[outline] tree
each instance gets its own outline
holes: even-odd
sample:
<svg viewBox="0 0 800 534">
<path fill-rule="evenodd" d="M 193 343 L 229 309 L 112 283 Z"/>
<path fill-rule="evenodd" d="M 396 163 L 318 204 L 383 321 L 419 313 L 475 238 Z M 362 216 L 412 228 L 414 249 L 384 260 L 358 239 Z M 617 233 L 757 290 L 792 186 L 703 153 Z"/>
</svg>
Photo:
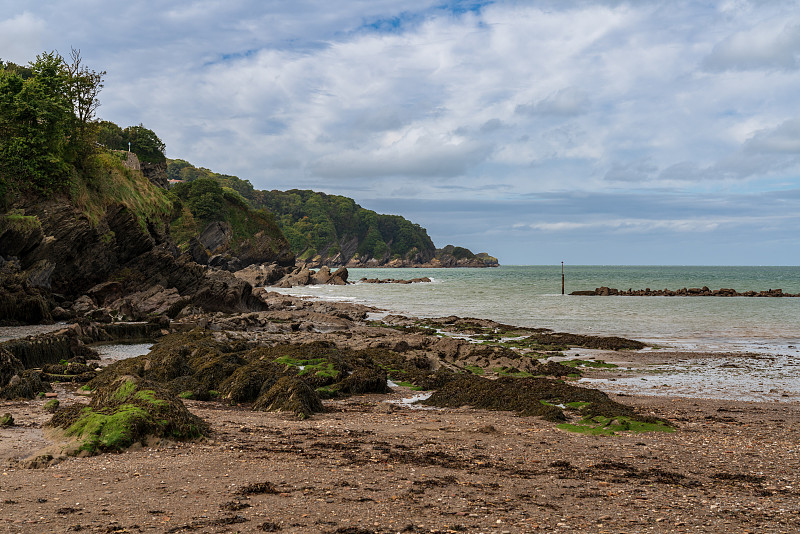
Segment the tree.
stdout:
<svg viewBox="0 0 800 534">
<path fill-rule="evenodd" d="M 98 95 L 103 86 L 103 81 L 106 71 L 96 72 L 83 65 L 79 50 L 72 48 L 71 53 L 71 62 L 65 65 L 68 78 L 68 94 L 77 123 L 75 134 L 72 141 L 81 160 L 94 150 L 94 144 L 91 129 L 99 103 Z"/>
<path fill-rule="evenodd" d="M 215 180 L 208 178 L 199 178 L 191 182 L 178 184 L 170 190 L 182 200 L 185 200 L 194 217 L 207 221 L 220 220 L 224 217 L 225 200 L 223 188 Z"/>
<path fill-rule="evenodd" d="M 6 186 L 12 182 L 25 185 L 29 184 L 43 191 L 63 186 L 68 178 L 70 158 L 66 150 L 74 116 L 70 104 L 67 91 L 68 79 L 61 56 L 54 52 L 37 55 L 37 60 L 31 63 L 32 76 L 24 80 L 17 72 L 4 69 L 0 74 L 0 177 Z"/>
<path fill-rule="evenodd" d="M 162 163 L 166 161 L 165 152 L 165 145 L 152 130 L 145 128 L 142 124 L 128 127 L 123 131 L 131 147 L 131 151 L 136 153 L 141 161 L 152 163 Z"/>
<path fill-rule="evenodd" d="M 110 121 L 100 121 L 97 123 L 96 134 L 97 142 L 109 149 L 114 150 L 128 150 L 127 142 L 125 134 L 122 128 L 116 124 Z"/>
</svg>

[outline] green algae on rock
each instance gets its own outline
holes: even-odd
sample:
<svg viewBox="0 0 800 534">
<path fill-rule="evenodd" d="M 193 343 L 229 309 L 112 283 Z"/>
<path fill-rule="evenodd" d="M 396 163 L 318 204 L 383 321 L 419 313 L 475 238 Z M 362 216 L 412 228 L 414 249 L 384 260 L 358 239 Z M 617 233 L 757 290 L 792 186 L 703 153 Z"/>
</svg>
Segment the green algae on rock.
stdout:
<svg viewBox="0 0 800 534">
<path fill-rule="evenodd" d="M 627 417 L 621 416 L 612 418 L 600 416 L 588 417 L 574 423 L 565 423 L 557 425 L 557 428 L 572 432 L 594 435 L 613 435 L 619 432 L 625 432 L 625 431 L 637 433 L 646 432 L 675 432 L 674 428 L 663 423 L 638 421 Z"/>
<path fill-rule="evenodd" d="M 461 374 L 436 392 L 421 404 L 442 407 L 456 407 L 468 405 L 476 408 L 513 411 L 522 416 L 539 416 L 549 421 L 558 422 L 566 422 L 567 418 L 561 406 L 565 409 L 578 410 L 585 418 L 600 416 L 611 419 L 624 417 L 632 421 L 660 424 L 666 423 L 654 417 L 638 414 L 633 408 L 613 401 L 604 393 L 599 390 L 579 387 L 556 380 L 541 378 L 521 378 L 503 377 L 493 380 L 470 374 Z"/>
<path fill-rule="evenodd" d="M 180 400 L 172 395 L 159 384 L 134 376 L 120 376 L 114 381 L 97 389 L 89 406 L 75 405 L 59 409 L 47 425 L 53 428 L 61 429 L 64 437 L 75 439 L 74 453 L 84 451 L 89 454 L 124 450 L 136 443 L 146 444 L 151 438 L 162 438 L 174 440 L 189 440 L 208 435 L 208 424 L 188 411 Z"/>
</svg>

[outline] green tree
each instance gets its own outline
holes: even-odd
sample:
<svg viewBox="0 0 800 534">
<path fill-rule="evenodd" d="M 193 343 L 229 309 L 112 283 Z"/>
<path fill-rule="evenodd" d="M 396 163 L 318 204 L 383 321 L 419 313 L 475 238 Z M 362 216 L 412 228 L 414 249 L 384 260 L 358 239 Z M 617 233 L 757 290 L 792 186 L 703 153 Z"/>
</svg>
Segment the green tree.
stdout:
<svg viewBox="0 0 800 534">
<path fill-rule="evenodd" d="M 97 142 L 109 149 L 114 150 L 127 150 L 127 142 L 125 134 L 122 128 L 113 122 L 107 121 L 99 121 L 97 124 L 96 134 Z"/>
<path fill-rule="evenodd" d="M 137 126 L 131 126 L 124 129 L 124 134 L 128 142 L 130 142 L 131 151 L 137 154 L 140 160 L 144 162 L 155 163 L 162 163 L 166 161 L 165 152 L 165 145 L 161 139 L 151 130 L 141 124 Z"/>
<path fill-rule="evenodd" d="M 71 144 L 76 153 L 78 162 L 82 162 L 95 150 L 96 129 L 95 118 L 96 112 L 100 104 L 98 96 L 103 86 L 105 71 L 96 72 L 84 65 L 79 50 L 71 49 L 71 63 L 64 63 L 67 77 L 67 95 L 72 105 L 76 125 L 70 139 Z"/>
<path fill-rule="evenodd" d="M 208 178 L 200 178 L 189 183 L 178 184 L 170 190 L 188 206 L 194 217 L 207 221 L 220 220 L 224 218 L 225 198 L 224 192 L 219 183 L 212 179 Z"/>
<path fill-rule="evenodd" d="M 15 70 L 4 70 L 0 72 L 0 178 L 3 182 L 3 187 L 7 188 L 12 182 L 17 185 L 31 185 L 44 192 L 65 185 L 69 175 L 67 143 L 74 117 L 68 95 L 68 78 L 62 58 L 55 52 L 41 54 L 31 65 L 32 76 L 24 80 Z"/>
</svg>

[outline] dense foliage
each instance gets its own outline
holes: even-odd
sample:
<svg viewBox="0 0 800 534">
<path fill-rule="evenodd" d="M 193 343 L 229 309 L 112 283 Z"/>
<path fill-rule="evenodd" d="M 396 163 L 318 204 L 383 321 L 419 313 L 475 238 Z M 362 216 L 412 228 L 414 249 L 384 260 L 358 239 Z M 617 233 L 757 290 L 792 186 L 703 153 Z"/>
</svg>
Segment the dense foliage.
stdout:
<svg viewBox="0 0 800 534">
<path fill-rule="evenodd" d="M 90 179 L 99 173 L 96 168 L 100 163 L 96 157 L 102 144 L 106 144 L 111 148 L 127 149 L 128 140 L 143 161 L 164 161 L 164 145 L 153 132 L 140 125 L 122 130 L 111 122 L 97 122 L 95 115 L 99 104 L 98 95 L 103 86 L 104 72 L 97 72 L 84 66 L 79 51 L 73 50 L 68 61 L 55 52 L 43 53 L 27 66 L 0 61 L 0 209 L 4 205 L 10 192 L 27 190 L 39 194 L 49 195 L 64 191 L 81 179 Z M 101 143 L 100 139 L 116 137 L 119 143 Z"/>
<path fill-rule="evenodd" d="M 18 185 L 28 185 L 42 191 L 63 187 L 68 182 L 73 165 L 80 163 L 76 157 L 84 152 L 77 144 L 86 140 L 71 134 L 79 129 L 71 98 L 75 81 L 71 79 L 65 61 L 56 53 L 42 54 L 27 69 L 8 63 L 0 70 L 0 194 L 4 195 L 9 188 Z"/>
<path fill-rule="evenodd" d="M 135 153 L 141 161 L 151 163 L 165 163 L 165 145 L 152 130 L 146 128 L 141 124 L 137 126 L 130 126 L 124 129 L 109 121 L 99 121 L 97 140 L 101 145 L 113 150 L 130 150 Z"/>
<path fill-rule="evenodd" d="M 168 175 L 170 179 L 184 180 L 185 184 L 179 184 L 179 191 L 196 182 L 216 181 L 222 188 L 238 193 L 253 207 L 266 209 L 275 214 L 277 222 L 290 244 L 293 252 L 301 259 L 312 259 L 318 255 L 329 259 L 341 253 L 341 262 L 345 263 L 352 257 L 382 259 L 419 257 L 422 262 L 432 259 L 436 249 L 425 229 L 397 215 L 382 215 L 361 207 L 350 198 L 307 190 L 271 191 L 256 190 L 249 181 L 234 176 L 218 174 L 203 168 L 198 168 L 183 160 L 168 160 Z"/>
<path fill-rule="evenodd" d="M 275 246 L 280 246 L 280 242 L 285 242 L 282 234 L 272 214 L 265 210 L 252 208 L 239 193 L 211 178 L 203 176 L 194 180 L 177 184 L 170 190 L 171 195 L 179 202 L 178 216 L 173 221 L 171 227 L 173 237 L 182 248 L 187 247 L 190 239 L 201 232 L 209 222 L 224 221 L 230 223 L 234 239 L 234 249 L 243 241 L 259 233 L 276 241 Z"/>
</svg>

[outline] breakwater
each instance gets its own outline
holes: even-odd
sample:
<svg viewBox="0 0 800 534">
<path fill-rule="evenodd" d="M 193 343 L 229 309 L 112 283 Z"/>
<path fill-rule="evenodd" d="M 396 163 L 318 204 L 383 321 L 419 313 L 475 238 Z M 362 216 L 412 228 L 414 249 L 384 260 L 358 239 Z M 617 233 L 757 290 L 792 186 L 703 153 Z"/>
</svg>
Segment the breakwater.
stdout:
<svg viewBox="0 0 800 534">
<path fill-rule="evenodd" d="M 588 291 L 575 291 L 570 293 L 570 295 L 586 296 L 699 296 L 722 297 L 800 297 L 800 293 L 784 293 L 782 289 L 772 289 L 760 291 L 750 291 L 738 292 L 737 290 L 729 288 L 721 288 L 716 290 L 712 290 L 705 286 L 701 288 L 684 288 L 676 290 L 662 289 L 655 290 L 648 288 L 636 290 L 631 289 L 623 290 L 604 286 Z"/>
</svg>

